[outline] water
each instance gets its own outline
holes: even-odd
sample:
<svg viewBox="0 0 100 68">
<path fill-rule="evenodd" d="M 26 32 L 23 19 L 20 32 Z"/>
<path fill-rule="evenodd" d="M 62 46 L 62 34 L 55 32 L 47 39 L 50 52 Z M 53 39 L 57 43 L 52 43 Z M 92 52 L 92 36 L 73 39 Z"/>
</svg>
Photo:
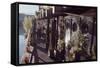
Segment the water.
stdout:
<svg viewBox="0 0 100 68">
<path fill-rule="evenodd" d="M 26 48 L 25 43 L 25 39 L 24 34 L 20 34 L 19 37 L 19 62 L 21 65 L 21 59 L 24 54 L 25 48 Z M 66 47 L 68 43 L 68 42 L 70 39 L 70 30 L 68 30 L 70 29 L 66 30 L 66 34 L 65 39 Z"/>
<path fill-rule="evenodd" d="M 19 63 L 21 63 L 21 57 L 23 56 L 25 49 L 25 39 L 24 35 L 19 35 Z"/>
</svg>

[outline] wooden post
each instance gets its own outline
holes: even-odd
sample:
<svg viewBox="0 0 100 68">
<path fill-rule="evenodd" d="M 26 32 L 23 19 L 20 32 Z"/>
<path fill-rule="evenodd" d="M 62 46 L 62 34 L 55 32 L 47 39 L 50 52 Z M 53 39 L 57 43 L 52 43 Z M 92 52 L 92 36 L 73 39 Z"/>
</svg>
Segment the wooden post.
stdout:
<svg viewBox="0 0 100 68">
<path fill-rule="evenodd" d="M 72 24 L 72 19 L 70 19 L 70 39 L 71 41 L 72 31 L 72 27 L 73 29 Z"/>
<path fill-rule="evenodd" d="M 90 49 L 91 59 L 92 57 L 92 48 L 93 44 L 94 40 L 93 42 L 94 38 L 94 30 L 95 22 L 95 18 L 93 18 L 92 27 L 92 32 L 91 36 L 92 34 L 91 43 Z"/>
<path fill-rule="evenodd" d="M 50 30 L 49 29 L 50 19 L 48 17 L 47 28 L 47 32 L 46 30 L 47 37 L 46 41 L 47 39 L 46 46 L 46 50 L 48 51 L 50 38 L 49 34 Z"/>
<path fill-rule="evenodd" d="M 36 26 L 36 19 L 34 23 L 33 21 L 32 31 L 31 29 L 32 33 L 32 37 L 33 41 L 32 39 L 32 45 L 34 48 L 31 55 L 30 62 L 31 63 L 32 63 L 33 55 L 35 59 L 34 61 L 35 63 L 39 61 L 38 57 L 37 48 L 37 42 L 36 44 L 37 40 L 36 42 L 37 38 L 36 35 L 37 37 Z"/>
</svg>

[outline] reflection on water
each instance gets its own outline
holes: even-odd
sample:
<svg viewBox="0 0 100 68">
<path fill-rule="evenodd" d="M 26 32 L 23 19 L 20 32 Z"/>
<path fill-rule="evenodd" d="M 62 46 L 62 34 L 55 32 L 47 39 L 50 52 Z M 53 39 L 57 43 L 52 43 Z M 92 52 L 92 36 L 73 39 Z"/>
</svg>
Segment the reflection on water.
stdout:
<svg viewBox="0 0 100 68">
<path fill-rule="evenodd" d="M 24 35 L 19 35 L 19 63 L 21 63 L 21 58 L 24 53 L 25 45 L 24 41 L 25 43 L 24 39 L 25 41 L 24 36 Z"/>
</svg>

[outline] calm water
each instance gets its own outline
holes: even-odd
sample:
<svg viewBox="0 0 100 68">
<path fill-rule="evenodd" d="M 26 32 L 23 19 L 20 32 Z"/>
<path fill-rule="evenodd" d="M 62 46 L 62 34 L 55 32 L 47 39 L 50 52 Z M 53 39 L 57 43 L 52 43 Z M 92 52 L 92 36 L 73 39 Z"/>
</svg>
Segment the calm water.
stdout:
<svg viewBox="0 0 100 68">
<path fill-rule="evenodd" d="M 21 58 L 24 53 L 25 49 L 25 45 L 24 41 L 25 43 L 24 35 L 19 35 L 19 63 L 21 63 Z"/>
<path fill-rule="evenodd" d="M 25 48 L 26 47 L 25 44 L 25 39 L 24 34 L 20 34 L 19 37 L 19 63 L 21 63 L 21 59 L 24 54 Z M 67 47 L 68 42 L 70 39 L 70 30 L 68 30 L 70 29 L 66 30 L 66 34 L 65 39 L 66 45 Z"/>
</svg>

